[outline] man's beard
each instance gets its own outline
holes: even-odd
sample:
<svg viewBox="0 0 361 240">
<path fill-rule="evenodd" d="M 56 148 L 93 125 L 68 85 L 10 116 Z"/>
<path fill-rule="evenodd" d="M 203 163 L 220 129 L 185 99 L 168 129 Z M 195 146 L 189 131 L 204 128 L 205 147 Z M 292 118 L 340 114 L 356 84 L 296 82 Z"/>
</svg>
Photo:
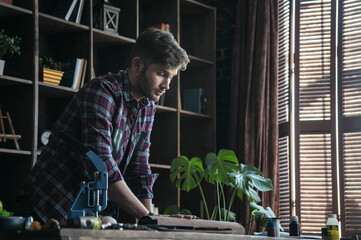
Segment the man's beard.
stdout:
<svg viewBox="0 0 361 240">
<path fill-rule="evenodd" d="M 148 78 L 146 76 L 146 68 L 143 68 L 141 72 L 135 79 L 135 80 L 142 95 L 150 99 L 151 100 L 155 101 L 155 102 L 159 100 L 159 97 L 152 95 L 152 90 L 150 86 L 150 82 Z"/>
</svg>

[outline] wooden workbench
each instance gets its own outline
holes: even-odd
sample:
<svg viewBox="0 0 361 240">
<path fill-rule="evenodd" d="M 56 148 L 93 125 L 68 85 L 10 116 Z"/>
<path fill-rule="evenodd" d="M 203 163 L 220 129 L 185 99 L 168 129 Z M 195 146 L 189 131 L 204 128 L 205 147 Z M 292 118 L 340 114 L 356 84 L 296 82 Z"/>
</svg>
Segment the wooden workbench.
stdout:
<svg viewBox="0 0 361 240">
<path fill-rule="evenodd" d="M 198 232 L 175 232 L 153 231 L 126 230 L 121 231 L 117 230 L 98 230 L 76 229 L 70 229 L 65 228 L 61 229 L 59 234 L 61 240 L 109 240 L 130 239 L 134 240 L 157 239 L 162 240 L 166 239 L 189 240 L 272 240 L 277 238 L 272 238 L 264 236 L 237 235 L 233 234 L 200 233 Z M 280 240 L 289 240 L 294 238 L 286 237 L 278 238 L 276 239 Z"/>
</svg>

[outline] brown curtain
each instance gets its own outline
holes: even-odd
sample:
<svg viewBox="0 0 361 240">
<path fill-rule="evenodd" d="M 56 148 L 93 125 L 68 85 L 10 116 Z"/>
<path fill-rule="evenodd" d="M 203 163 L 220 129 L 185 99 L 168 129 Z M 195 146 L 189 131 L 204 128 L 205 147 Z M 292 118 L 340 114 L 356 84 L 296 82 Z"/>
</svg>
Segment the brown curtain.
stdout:
<svg viewBox="0 0 361 240">
<path fill-rule="evenodd" d="M 279 212 L 279 178 L 278 155 L 277 88 L 277 72 L 278 64 L 277 60 L 278 44 L 278 5 L 277 0 L 238 0 L 235 30 L 235 39 L 233 53 L 231 92 L 230 97 L 230 149 L 234 150 L 241 162 L 255 166 L 263 172 L 264 176 L 269 178 L 273 181 L 274 190 L 260 194 L 262 200 L 261 205 L 265 207 L 270 206 L 277 216 Z M 236 215 L 245 227 L 249 220 L 249 202 L 239 201 L 235 204 Z"/>
</svg>

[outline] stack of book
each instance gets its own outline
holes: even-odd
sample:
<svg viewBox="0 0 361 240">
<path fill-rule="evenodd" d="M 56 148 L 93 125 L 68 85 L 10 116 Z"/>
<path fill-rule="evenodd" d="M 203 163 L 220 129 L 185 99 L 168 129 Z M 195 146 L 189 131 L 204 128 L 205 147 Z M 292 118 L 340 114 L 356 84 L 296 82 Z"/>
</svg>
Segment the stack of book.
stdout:
<svg viewBox="0 0 361 240">
<path fill-rule="evenodd" d="M 55 70 L 53 69 L 43 68 L 43 82 L 46 83 L 54 85 L 59 85 L 62 79 L 64 72 Z"/>
<path fill-rule="evenodd" d="M 64 71 L 64 75 L 60 83 L 61 86 L 64 86 L 72 88 L 76 90 L 80 89 L 84 84 L 86 74 L 87 64 L 87 60 L 82 58 L 77 58 L 69 61 L 63 62 L 62 63 L 62 71 Z"/>
</svg>

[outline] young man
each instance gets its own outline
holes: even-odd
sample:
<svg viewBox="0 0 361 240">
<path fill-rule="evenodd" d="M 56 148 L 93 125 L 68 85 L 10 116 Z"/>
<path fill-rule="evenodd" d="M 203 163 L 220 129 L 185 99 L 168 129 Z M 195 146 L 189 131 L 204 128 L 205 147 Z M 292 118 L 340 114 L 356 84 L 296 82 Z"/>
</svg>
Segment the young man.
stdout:
<svg viewBox="0 0 361 240">
<path fill-rule="evenodd" d="M 153 124 L 155 111 L 155 103 L 168 90 L 172 78 L 177 75 L 179 70 L 185 70 L 189 60 L 187 54 L 177 43 L 171 33 L 151 28 L 142 33 L 137 39 L 132 49 L 131 64 L 130 68 L 118 73 L 96 78 L 87 83 L 72 99 L 54 126 L 48 144 L 41 154 L 28 179 L 27 185 L 23 194 L 31 203 L 31 207 L 43 222 L 52 217 L 60 221 L 66 220 L 70 209 L 80 186 L 80 181 L 91 181 L 94 168 L 91 162 L 56 134 L 62 131 L 69 133 L 98 155 L 104 162 L 108 172 L 109 192 L 109 209 L 114 203 L 136 218 L 140 218 L 150 213 L 151 200 L 153 196 L 152 187 L 157 175 L 152 173 L 148 161 L 149 157 L 150 135 Z"/>
</svg>

